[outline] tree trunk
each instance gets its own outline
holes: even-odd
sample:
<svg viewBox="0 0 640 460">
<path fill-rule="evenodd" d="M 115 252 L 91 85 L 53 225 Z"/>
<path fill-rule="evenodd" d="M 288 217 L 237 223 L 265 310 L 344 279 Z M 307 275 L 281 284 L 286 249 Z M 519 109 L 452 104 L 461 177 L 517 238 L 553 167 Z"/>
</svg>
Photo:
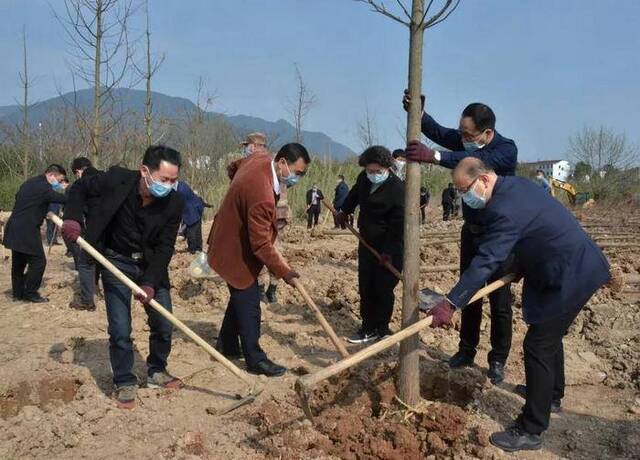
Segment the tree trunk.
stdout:
<svg viewBox="0 0 640 460">
<path fill-rule="evenodd" d="M 93 165 L 97 167 L 99 162 L 101 143 L 101 64 L 102 26 L 102 0 L 96 0 L 96 12 L 95 51 L 94 74 L 94 114 L 92 138 L 93 149 L 92 160 Z"/>
<path fill-rule="evenodd" d="M 151 60 L 151 49 L 149 23 L 148 2 L 147 0 L 146 7 L 146 32 L 147 54 L 147 59 L 146 66 L 147 64 L 146 79 L 146 90 L 145 111 L 144 118 L 146 131 L 147 147 L 149 147 L 152 143 L 152 108 L 151 85 L 151 80 L 153 72 Z"/>
<path fill-rule="evenodd" d="M 28 115 L 29 104 L 28 103 L 29 80 L 28 71 L 27 56 L 26 33 L 23 28 L 23 70 L 24 74 L 22 80 L 24 93 L 23 96 L 23 115 L 22 132 L 23 154 L 23 172 L 23 178 L 25 181 L 29 178 L 30 166 L 30 135 Z"/>
<path fill-rule="evenodd" d="M 419 163 L 409 162 L 407 166 L 405 185 L 404 257 L 403 258 L 404 273 L 402 319 L 402 327 L 406 328 L 418 320 L 418 302 L 417 298 L 420 269 L 419 264 L 419 247 L 420 243 L 419 232 L 419 198 L 421 171 Z M 410 31 L 409 73 L 409 90 L 412 102 L 408 113 L 407 134 L 407 141 L 419 140 L 421 127 L 421 97 L 423 30 L 421 23 L 424 8 L 424 0 L 412 0 L 412 17 Z M 401 342 L 400 349 L 398 388 L 399 397 L 408 405 L 415 405 L 420 401 L 418 340 L 418 336 L 414 335 Z"/>
</svg>

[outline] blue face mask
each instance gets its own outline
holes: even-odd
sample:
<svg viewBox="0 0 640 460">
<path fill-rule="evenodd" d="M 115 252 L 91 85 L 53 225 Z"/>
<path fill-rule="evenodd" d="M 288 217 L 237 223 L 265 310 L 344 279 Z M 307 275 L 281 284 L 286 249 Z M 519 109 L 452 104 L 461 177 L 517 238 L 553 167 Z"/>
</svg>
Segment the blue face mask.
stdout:
<svg viewBox="0 0 640 460">
<path fill-rule="evenodd" d="M 55 181 L 51 183 L 52 189 L 55 191 L 60 192 L 64 190 L 64 188 L 61 183 L 56 180 L 53 180 Z"/>
<path fill-rule="evenodd" d="M 284 179 L 284 181 L 287 187 L 292 187 L 298 183 L 301 177 L 297 175 L 292 173 Z"/>
<path fill-rule="evenodd" d="M 475 183 L 467 192 L 462 195 L 462 200 L 470 207 L 474 209 L 483 209 L 486 205 L 486 199 L 478 195 L 474 189 Z"/>
<path fill-rule="evenodd" d="M 468 152 L 472 152 L 481 149 L 485 147 L 485 144 L 473 141 L 471 142 L 467 142 L 463 141 L 464 150 Z"/>
<path fill-rule="evenodd" d="M 367 177 L 370 182 L 375 185 L 377 185 L 381 184 L 386 181 L 389 176 L 389 172 L 390 171 L 386 170 L 384 172 L 378 173 L 367 173 Z"/>
<path fill-rule="evenodd" d="M 145 182 L 149 191 L 151 195 L 157 198 L 164 198 L 173 190 L 173 186 L 169 184 L 165 184 L 161 182 L 155 181 L 150 175 L 151 182 L 150 184 L 148 180 L 145 176 Z"/>
</svg>

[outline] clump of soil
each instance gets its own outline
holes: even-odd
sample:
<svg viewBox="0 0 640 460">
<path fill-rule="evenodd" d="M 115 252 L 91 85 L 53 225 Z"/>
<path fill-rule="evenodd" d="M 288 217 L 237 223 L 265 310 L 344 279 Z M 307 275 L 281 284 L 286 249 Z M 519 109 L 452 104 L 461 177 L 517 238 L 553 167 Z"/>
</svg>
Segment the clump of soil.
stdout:
<svg viewBox="0 0 640 460">
<path fill-rule="evenodd" d="M 58 404 L 64 404 L 68 403 L 74 399 L 82 382 L 78 379 L 62 377 L 46 377 L 34 382 L 27 381 L 23 381 L 3 391 L 0 395 L 0 417 L 6 419 L 17 415 L 24 406 L 35 406 L 42 408 Z"/>
</svg>

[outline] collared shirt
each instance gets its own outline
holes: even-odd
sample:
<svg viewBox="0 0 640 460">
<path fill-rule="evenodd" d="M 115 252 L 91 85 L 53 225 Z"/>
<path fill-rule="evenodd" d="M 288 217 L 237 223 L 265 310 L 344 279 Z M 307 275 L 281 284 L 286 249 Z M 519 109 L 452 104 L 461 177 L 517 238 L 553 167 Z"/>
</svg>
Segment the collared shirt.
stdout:
<svg viewBox="0 0 640 460">
<path fill-rule="evenodd" d="M 281 191 L 280 183 L 275 169 L 275 163 L 273 160 L 271 163 L 272 174 L 273 176 L 273 190 L 276 195 L 280 195 Z"/>
</svg>

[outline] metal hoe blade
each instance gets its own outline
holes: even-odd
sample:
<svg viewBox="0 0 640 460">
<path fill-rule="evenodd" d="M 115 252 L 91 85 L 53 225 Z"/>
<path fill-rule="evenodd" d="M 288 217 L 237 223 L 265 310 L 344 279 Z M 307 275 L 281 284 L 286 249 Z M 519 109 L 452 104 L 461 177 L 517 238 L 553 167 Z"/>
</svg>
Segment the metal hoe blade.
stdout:
<svg viewBox="0 0 640 460">
<path fill-rule="evenodd" d="M 428 288 L 425 288 L 419 291 L 418 296 L 419 309 L 424 312 L 428 312 L 439 302 L 445 298 L 445 296 L 434 291 Z"/>
</svg>

